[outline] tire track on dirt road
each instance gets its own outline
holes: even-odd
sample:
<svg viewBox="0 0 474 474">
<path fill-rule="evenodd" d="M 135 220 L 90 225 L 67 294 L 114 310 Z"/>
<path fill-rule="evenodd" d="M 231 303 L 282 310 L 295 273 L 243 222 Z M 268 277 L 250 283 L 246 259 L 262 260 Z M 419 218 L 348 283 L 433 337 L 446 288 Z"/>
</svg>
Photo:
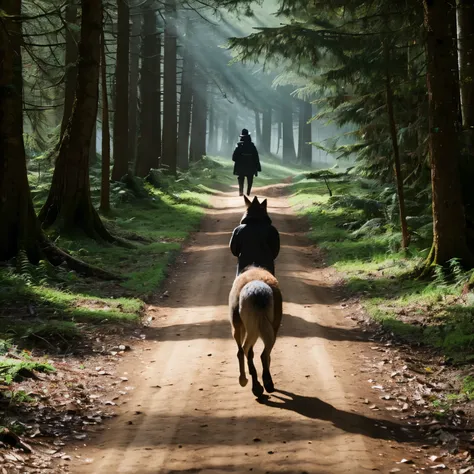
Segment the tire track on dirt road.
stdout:
<svg viewBox="0 0 474 474">
<path fill-rule="evenodd" d="M 147 341 L 122 363 L 118 370 L 128 373 L 129 383 L 137 387 L 118 409 L 119 416 L 109 423 L 105 432 L 76 453 L 83 458 L 93 458 L 92 464 L 73 466 L 72 473 L 168 473 L 307 473 L 311 474 L 389 472 L 399 458 L 391 446 L 397 446 L 399 426 L 390 422 L 377 420 L 361 402 L 366 395 L 367 382 L 359 371 L 361 351 L 367 343 L 354 323 L 345 317 L 335 302 L 327 272 L 314 266 L 314 250 L 304 235 L 304 223 L 294 215 L 284 195 L 285 185 L 256 189 L 258 196 L 269 196 L 269 213 L 280 233 L 282 246 L 275 268 L 284 296 L 283 324 L 272 355 L 272 376 L 278 391 L 261 404 L 256 401 L 249 387 L 241 388 L 238 382 L 237 351 L 228 320 L 227 298 L 235 274 L 236 262 L 228 248 L 230 234 L 239 221 L 243 211 L 243 200 L 234 193 L 218 193 L 201 227 L 181 256 L 165 285 L 170 297 L 157 299 L 149 309 L 156 319 L 147 331 Z M 255 353 L 260 355 L 262 344 L 258 342 Z M 400 472 L 412 472 L 402 465 Z M 262 373 L 258 356 L 258 372 Z"/>
</svg>

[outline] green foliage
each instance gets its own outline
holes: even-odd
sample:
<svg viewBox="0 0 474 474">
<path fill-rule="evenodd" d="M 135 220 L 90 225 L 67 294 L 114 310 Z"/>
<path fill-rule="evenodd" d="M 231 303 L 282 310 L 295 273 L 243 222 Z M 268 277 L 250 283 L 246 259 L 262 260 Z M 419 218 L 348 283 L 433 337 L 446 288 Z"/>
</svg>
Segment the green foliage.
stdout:
<svg viewBox="0 0 474 474">
<path fill-rule="evenodd" d="M 385 214 L 385 208 L 384 204 L 374 199 L 367 198 L 351 195 L 345 195 L 343 196 L 334 196 L 330 197 L 328 203 L 330 209 L 343 208 L 354 209 L 362 211 L 367 218 L 372 218 L 383 217 Z"/>
<path fill-rule="evenodd" d="M 248 37 L 232 37 L 230 44 L 240 61 L 260 61 L 281 70 L 283 66 L 287 70 L 274 81 L 276 86 L 292 84 L 296 87 L 295 95 L 312 101 L 316 110 L 315 119 L 342 127 L 349 126 L 353 129 L 326 143 L 313 143 L 317 147 L 339 159 L 345 159 L 356 156 L 358 173 L 383 184 L 394 183 L 393 164 L 393 151 L 386 106 L 386 80 L 390 81 L 394 97 L 394 110 L 403 179 L 406 186 L 417 192 L 424 191 L 430 182 L 430 174 L 427 157 L 428 114 L 422 29 L 423 13 L 420 3 L 403 4 L 380 0 L 376 2 L 345 1 L 343 9 L 339 2 L 317 0 L 309 3 L 296 0 L 280 0 L 278 13 L 281 25 L 270 28 L 262 27 Z M 388 219 L 394 224 L 398 222 L 397 204 L 396 199 L 385 205 L 390 206 Z M 328 171 L 310 173 L 309 178 L 334 179 Z M 426 208 L 431 197 L 426 194 L 416 202 L 422 202 Z"/>
<path fill-rule="evenodd" d="M 25 378 L 29 378 L 34 376 L 34 371 L 41 372 L 53 372 L 54 368 L 50 364 L 35 362 L 29 362 L 13 359 L 0 360 L 0 383 L 10 384 L 14 382 L 20 381 Z"/>
<path fill-rule="evenodd" d="M 411 273 L 428 252 L 427 241 L 420 238 L 414 240 L 410 255 L 400 255 L 400 231 L 384 217 L 370 217 L 379 207 L 373 201 L 386 207 L 390 199 L 390 191 L 356 180 L 349 183 L 339 183 L 335 189 L 336 196 L 328 197 L 321 179 L 310 182 L 305 181 L 292 185 L 296 194 L 290 199 L 308 219 L 311 226 L 309 235 L 325 252 L 325 260 L 346 274 L 346 291 L 352 296 L 358 295 L 370 315 L 388 332 L 398 338 L 413 344 L 422 344 L 437 349 L 455 363 L 474 360 L 474 297 L 460 297 L 463 290 L 472 278 L 472 273 L 463 270 L 458 259 L 450 260 L 448 268 L 436 267 L 431 281 L 413 280 Z M 431 218 L 423 213 L 413 224 L 419 235 Z"/>
</svg>

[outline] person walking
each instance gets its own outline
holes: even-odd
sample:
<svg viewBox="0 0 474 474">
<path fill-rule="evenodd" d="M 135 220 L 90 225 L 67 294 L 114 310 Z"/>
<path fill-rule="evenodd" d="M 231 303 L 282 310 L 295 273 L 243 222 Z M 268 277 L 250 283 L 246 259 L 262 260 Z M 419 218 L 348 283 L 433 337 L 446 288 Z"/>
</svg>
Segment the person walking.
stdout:
<svg viewBox="0 0 474 474">
<path fill-rule="evenodd" d="M 233 174 L 238 176 L 239 192 L 239 196 L 243 195 L 245 177 L 247 177 L 247 195 L 250 195 L 254 176 L 257 176 L 261 168 L 258 151 L 255 145 L 252 141 L 247 129 L 243 129 L 240 136 L 240 140 L 237 145 L 233 153 L 232 159 L 234 162 L 234 169 Z"/>
</svg>

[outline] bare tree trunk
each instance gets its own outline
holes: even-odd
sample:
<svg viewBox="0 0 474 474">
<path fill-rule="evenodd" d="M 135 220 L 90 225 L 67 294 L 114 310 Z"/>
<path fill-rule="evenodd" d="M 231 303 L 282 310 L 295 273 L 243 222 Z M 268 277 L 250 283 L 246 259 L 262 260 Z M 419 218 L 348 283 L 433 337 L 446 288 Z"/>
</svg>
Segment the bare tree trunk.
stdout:
<svg viewBox="0 0 474 474">
<path fill-rule="evenodd" d="M 206 142 L 207 120 L 207 81 L 202 72 L 197 68 L 193 82 L 193 113 L 191 133 L 190 156 L 190 161 L 197 161 L 206 155 Z"/>
<path fill-rule="evenodd" d="M 82 273 L 110 279 L 113 275 L 88 265 L 72 257 L 52 244 L 43 233 L 35 213 L 28 184 L 25 151 L 23 139 L 22 88 L 22 64 L 21 51 L 22 39 L 21 22 L 15 19 L 21 17 L 21 0 L 2 0 L 2 12 L 4 16 L 0 30 L 0 121 L 0 190 L 0 214 L 3 222 L 0 228 L 0 261 L 8 260 L 17 256 L 20 252 L 24 252 L 30 261 L 36 265 L 43 256 L 55 266 L 65 262 L 71 268 Z"/>
<path fill-rule="evenodd" d="M 63 136 L 72 112 L 76 86 L 77 72 L 78 48 L 77 49 L 78 35 L 74 32 L 77 25 L 77 14 L 78 12 L 76 0 L 69 0 L 66 10 L 65 21 L 66 19 L 66 42 L 65 65 L 66 69 L 65 76 L 65 88 L 64 101 L 63 116 L 61 124 L 61 129 L 60 136 L 62 139 Z"/>
<path fill-rule="evenodd" d="M 21 0 L 3 0 L 2 9 L 5 14 L 0 29 L 0 167 L 0 213 L 1 217 L 0 236 L 0 261 L 5 261 L 17 256 L 20 251 L 25 251 L 29 259 L 35 263 L 39 261 L 40 255 L 38 240 L 40 233 L 39 225 L 34 210 L 27 179 L 26 159 L 23 138 L 22 95 L 22 71 L 21 48 L 22 39 L 21 22 L 12 19 L 21 15 Z"/>
<path fill-rule="evenodd" d="M 228 122 L 227 147 L 226 154 L 232 154 L 233 151 L 239 139 L 239 131 L 237 125 L 237 120 L 236 111 L 230 111 L 231 115 L 229 115 Z"/>
<path fill-rule="evenodd" d="M 101 53 L 101 81 L 102 103 L 102 164 L 100 204 L 100 210 L 107 213 L 110 209 L 110 137 L 109 114 L 107 87 L 107 67 L 105 49 L 105 34 L 102 32 Z"/>
<path fill-rule="evenodd" d="M 177 69 L 177 47 L 176 18 L 176 5 L 175 0 L 166 0 L 165 8 L 166 16 L 164 47 L 164 90 L 163 113 L 162 161 L 162 165 L 166 166 L 169 172 L 175 175 L 177 170 Z"/>
<path fill-rule="evenodd" d="M 302 104 L 303 108 L 303 118 L 304 122 L 302 130 L 302 148 L 301 161 L 305 166 L 312 167 L 312 153 L 313 147 L 310 143 L 312 142 L 312 126 L 310 121 L 313 115 L 312 112 L 312 104 L 308 102 L 305 102 Z"/>
<path fill-rule="evenodd" d="M 141 20 L 141 16 L 139 11 L 133 10 L 131 14 L 132 23 L 131 27 L 130 50 L 130 69 L 129 92 L 129 162 L 135 163 L 137 152 L 138 124 L 138 94 L 139 72 L 140 46 Z"/>
<path fill-rule="evenodd" d="M 159 167 L 162 154 L 162 68 L 161 63 L 162 57 L 162 34 L 159 32 L 162 27 L 160 14 L 158 17 L 158 21 L 156 26 L 155 41 L 155 46 L 153 70 L 155 81 L 155 86 L 153 90 L 153 102 L 155 105 L 153 112 L 153 120 L 154 138 L 153 145 L 156 152 L 157 160 L 157 167 Z"/>
<path fill-rule="evenodd" d="M 283 153 L 283 162 L 287 164 L 291 163 L 296 161 L 296 157 L 294 141 L 293 126 L 293 117 L 292 102 L 291 100 L 287 100 L 284 107 L 282 115 Z"/>
<path fill-rule="evenodd" d="M 303 131 L 305 122 L 305 118 L 304 101 L 301 100 L 297 102 L 299 103 L 298 112 L 298 138 L 297 155 L 297 159 L 299 163 L 303 163 Z"/>
<path fill-rule="evenodd" d="M 74 109 L 62 140 L 50 190 L 47 200 L 40 212 L 39 217 L 45 227 L 50 227 L 54 225 L 60 229 L 68 231 L 81 230 L 91 237 L 110 241 L 114 240 L 105 228 L 92 204 L 90 191 L 89 170 L 90 142 L 97 113 L 100 52 L 100 40 L 102 28 L 102 2 L 98 0 L 82 0 L 82 11 L 81 40 L 79 46 L 79 57 L 77 85 Z"/>
<path fill-rule="evenodd" d="M 266 107 L 263 112 L 262 123 L 262 149 L 263 153 L 270 154 L 271 152 L 271 143 L 272 121 L 272 110 L 270 107 Z"/>
<path fill-rule="evenodd" d="M 262 132 L 260 116 L 260 112 L 256 110 L 254 110 L 255 118 L 256 138 L 256 143 L 257 147 L 261 147 L 262 137 Z"/>
<path fill-rule="evenodd" d="M 459 169 L 459 152 L 458 133 L 460 129 L 459 116 L 459 87 L 457 73 L 457 61 L 455 45 L 456 31 L 455 7 L 449 3 L 442 1 L 424 0 L 425 22 L 427 33 L 427 79 L 429 103 L 429 136 L 431 163 L 433 222 L 433 230 L 434 236 L 432 249 L 426 263 L 427 270 L 434 264 L 445 265 L 451 258 L 460 258 L 466 266 L 472 266 L 473 259 L 466 242 L 466 224 L 462 199 Z"/>
<path fill-rule="evenodd" d="M 406 218 L 404 191 L 403 178 L 401 168 L 397 131 L 394 109 L 393 102 L 393 94 L 391 82 L 390 61 L 391 61 L 390 46 L 387 39 L 384 42 L 384 55 L 386 72 L 385 76 L 386 94 L 387 113 L 389 122 L 390 132 L 392 142 L 394 166 L 397 193 L 399 209 L 400 222 L 402 233 L 402 239 L 401 246 L 404 251 L 408 248 L 410 239 Z"/>
<path fill-rule="evenodd" d="M 208 106 L 209 112 L 209 131 L 208 148 L 207 153 L 211 155 L 217 154 L 218 142 L 218 126 L 216 110 L 212 101 L 211 100 Z M 212 96 L 208 93 L 209 98 Z"/>
<path fill-rule="evenodd" d="M 91 138 L 90 147 L 90 155 L 89 162 L 90 166 L 92 166 L 96 164 L 97 160 L 97 151 L 96 147 L 97 137 L 97 118 L 96 120 L 93 129 Z"/>
<path fill-rule="evenodd" d="M 228 143 L 229 127 L 229 120 L 222 120 L 221 131 L 221 140 L 219 150 L 219 155 L 224 156 L 227 154 Z"/>
<path fill-rule="evenodd" d="M 159 66 L 161 50 L 161 45 L 159 33 L 157 31 L 157 24 L 156 13 L 152 11 L 153 3 L 150 2 L 143 5 L 142 63 L 141 65 L 140 84 L 141 107 L 140 114 L 140 136 L 135 169 L 137 176 L 146 177 L 151 168 L 158 168 L 160 151 L 159 145 L 161 131 L 158 119 L 160 114 L 159 104 L 160 100 L 160 87 Z"/>
<path fill-rule="evenodd" d="M 129 72 L 129 20 L 130 16 L 129 11 L 128 0 L 117 0 L 118 14 L 118 29 L 117 50 L 116 73 L 116 94 L 113 136 L 113 149 L 114 163 L 112 173 L 112 180 L 119 181 L 129 172 L 128 115 Z"/>
<path fill-rule="evenodd" d="M 459 40 L 459 52 L 460 60 L 459 64 L 461 89 L 461 96 L 463 128 L 470 131 L 474 134 L 474 0 L 458 0 Z"/>
<path fill-rule="evenodd" d="M 187 37 L 183 46 L 183 62 L 181 80 L 180 102 L 179 109 L 178 145 L 177 165 L 181 169 L 186 170 L 189 165 L 189 154 L 190 132 L 191 120 L 192 98 L 192 85 L 195 66 L 192 54 L 188 52 L 189 44 L 189 37 L 191 34 L 189 19 L 186 22 L 186 29 Z"/>
<path fill-rule="evenodd" d="M 278 140 L 276 154 L 280 153 L 279 152 L 282 140 L 282 125 L 283 125 L 281 120 L 279 120 L 278 123 Z"/>
</svg>

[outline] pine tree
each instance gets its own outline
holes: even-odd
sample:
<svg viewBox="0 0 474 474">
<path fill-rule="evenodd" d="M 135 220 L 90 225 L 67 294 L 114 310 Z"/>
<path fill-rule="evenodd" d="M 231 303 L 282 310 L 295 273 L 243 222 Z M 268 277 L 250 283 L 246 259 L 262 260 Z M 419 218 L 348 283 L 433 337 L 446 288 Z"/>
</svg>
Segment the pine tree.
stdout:
<svg viewBox="0 0 474 474">
<path fill-rule="evenodd" d="M 193 80 L 193 98 L 192 121 L 191 131 L 190 154 L 190 161 L 199 161 L 202 157 L 206 155 L 206 141 L 207 119 L 207 81 L 202 70 L 200 68 L 196 68 Z"/>
<path fill-rule="evenodd" d="M 45 228 L 53 226 L 66 231 L 82 230 L 91 238 L 109 241 L 115 241 L 106 229 L 92 203 L 90 191 L 89 170 L 90 145 L 93 128 L 96 120 L 98 101 L 99 67 L 100 59 L 100 39 L 102 28 L 102 5 L 100 0 L 82 0 L 81 40 L 79 46 L 79 57 L 77 83 L 74 108 L 63 138 L 61 144 L 54 172 L 50 191 L 46 202 L 40 211 L 39 218 Z"/>
<path fill-rule="evenodd" d="M 77 25 L 77 13 L 78 15 L 76 0 L 69 0 L 67 5 L 65 18 L 66 22 L 66 42 L 65 65 L 66 70 L 65 79 L 65 88 L 63 114 L 61 126 L 61 137 L 63 136 L 71 115 L 75 95 L 77 72 L 77 67 L 78 51 L 77 46 L 78 36 L 76 31 Z"/>
<path fill-rule="evenodd" d="M 163 124 L 162 147 L 162 158 L 161 162 L 171 174 L 175 175 L 177 170 L 177 85 L 177 43 L 176 20 L 176 0 L 166 0 L 165 5 L 166 20 L 165 23 L 164 48 L 164 77 Z"/>
<path fill-rule="evenodd" d="M 427 32 L 427 79 L 430 111 L 429 115 L 430 123 L 430 146 L 432 185 L 433 229 L 434 236 L 432 249 L 426 263 L 428 268 L 435 264 L 446 265 L 452 258 L 459 258 L 467 266 L 472 266 L 474 262 L 473 257 L 467 245 L 466 222 L 461 192 L 461 185 L 459 171 L 459 153 L 458 132 L 461 128 L 459 112 L 459 91 L 457 73 L 455 38 L 456 30 L 455 6 L 447 2 L 424 0 L 425 16 L 425 25 Z"/>
<path fill-rule="evenodd" d="M 159 158 L 161 151 L 160 98 L 161 80 L 160 75 L 161 43 L 156 14 L 154 7 L 154 2 L 147 2 L 142 5 L 143 22 L 141 62 L 140 81 L 140 133 L 135 170 L 138 177 L 147 177 L 150 169 L 159 167 Z"/>
<path fill-rule="evenodd" d="M 177 165 L 181 170 L 186 170 L 189 165 L 189 150 L 191 123 L 192 99 L 192 89 L 195 65 L 193 55 L 191 49 L 191 38 L 192 34 L 190 18 L 186 19 L 185 33 L 185 37 L 182 41 L 183 43 L 181 84 L 180 91 L 179 116 L 178 138 Z"/>
<path fill-rule="evenodd" d="M 458 14 L 459 36 L 460 76 L 462 111 L 463 125 L 464 130 L 470 130 L 471 139 L 471 143 L 474 143 L 474 51 L 474 0 L 458 0 Z"/>
<path fill-rule="evenodd" d="M 115 182 L 121 180 L 129 171 L 129 148 L 128 139 L 129 135 L 128 124 L 129 113 L 128 108 L 129 102 L 128 98 L 129 90 L 129 20 L 130 16 L 128 0 L 117 0 L 118 22 L 118 26 L 116 70 L 116 85 L 115 90 L 116 98 L 115 103 L 114 126 L 113 135 L 114 163 L 112 173 L 112 178 Z"/>
<path fill-rule="evenodd" d="M 129 160 L 132 164 L 136 162 L 137 154 L 138 120 L 138 95 L 139 75 L 140 53 L 141 17 L 139 8 L 131 8 L 131 19 L 130 58 L 130 70 L 129 93 L 129 104 L 128 108 L 129 112 L 129 136 L 128 140 L 129 146 Z M 138 2 L 130 5 L 135 7 Z"/>
</svg>

